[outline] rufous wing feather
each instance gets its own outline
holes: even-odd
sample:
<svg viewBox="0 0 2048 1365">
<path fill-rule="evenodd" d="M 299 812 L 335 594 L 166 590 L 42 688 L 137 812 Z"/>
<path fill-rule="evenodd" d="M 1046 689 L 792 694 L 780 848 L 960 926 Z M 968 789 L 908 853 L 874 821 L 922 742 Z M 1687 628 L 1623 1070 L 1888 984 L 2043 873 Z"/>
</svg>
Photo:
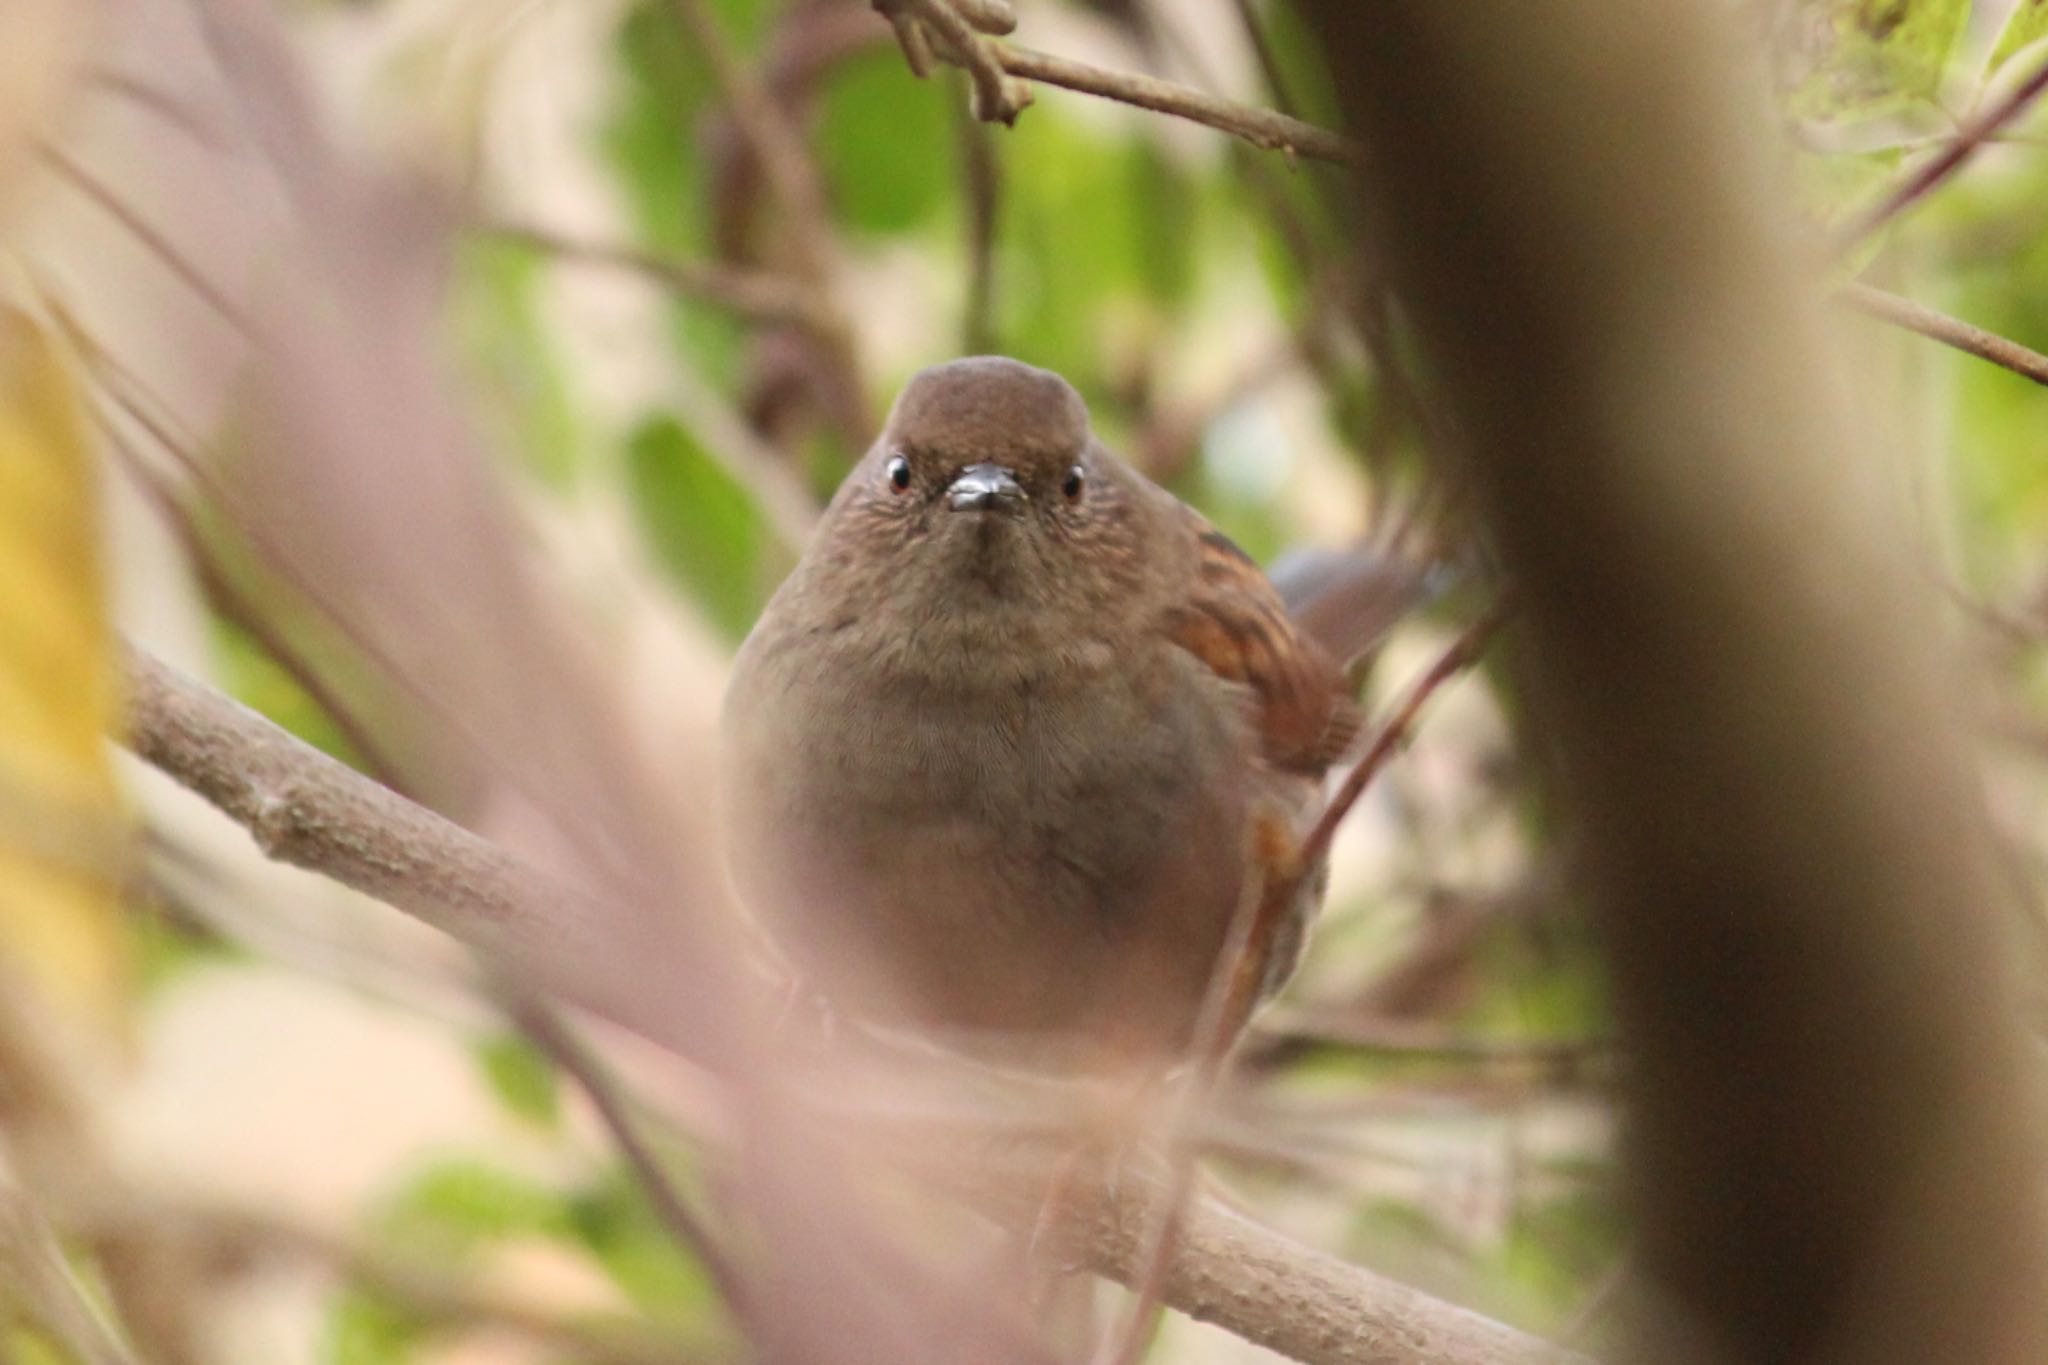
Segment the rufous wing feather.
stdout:
<svg viewBox="0 0 2048 1365">
<path fill-rule="evenodd" d="M 1174 609 L 1168 623 L 1172 639 L 1219 676 L 1248 687 L 1261 753 L 1277 769 L 1318 776 L 1349 749 L 1363 718 L 1346 693 L 1342 673 L 1323 648 L 1293 625 L 1280 596 L 1256 564 L 1227 537 L 1191 513 L 1187 514 L 1199 548 L 1196 578 L 1188 600 Z"/>
</svg>

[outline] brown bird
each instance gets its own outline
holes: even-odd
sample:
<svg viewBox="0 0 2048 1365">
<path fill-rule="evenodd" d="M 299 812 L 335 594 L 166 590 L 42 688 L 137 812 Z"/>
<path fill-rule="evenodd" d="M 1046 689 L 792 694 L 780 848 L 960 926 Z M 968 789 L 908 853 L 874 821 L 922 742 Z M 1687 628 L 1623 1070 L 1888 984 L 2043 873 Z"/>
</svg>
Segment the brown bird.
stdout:
<svg viewBox="0 0 2048 1365">
<path fill-rule="evenodd" d="M 854 1014 L 933 1031 L 981 1050 L 1021 1043 L 1015 1057 L 1060 1065 L 1160 1059 L 1185 1049 L 1234 914 L 1276 885 L 1294 892 L 1268 919 L 1249 996 L 1269 994 L 1290 973 L 1322 891 L 1322 869 L 1294 869 L 1293 852 L 1319 806 L 1320 779 L 1351 742 L 1361 720 L 1335 661 L 1291 623 L 1279 594 L 1244 552 L 1192 510 L 1114 457 L 1093 436 L 1081 396 L 1055 373 L 984 356 L 928 368 L 909 381 L 877 443 L 839 488 L 810 547 L 741 649 L 727 692 L 724 721 L 734 871 L 741 891 L 812 985 Z"/>
</svg>

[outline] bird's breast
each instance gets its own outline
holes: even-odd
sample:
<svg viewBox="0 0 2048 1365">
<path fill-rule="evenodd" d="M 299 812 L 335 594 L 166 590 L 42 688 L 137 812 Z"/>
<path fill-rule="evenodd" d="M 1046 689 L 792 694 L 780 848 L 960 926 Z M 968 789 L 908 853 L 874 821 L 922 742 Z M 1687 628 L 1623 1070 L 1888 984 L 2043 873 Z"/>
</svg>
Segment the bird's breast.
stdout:
<svg viewBox="0 0 2048 1365">
<path fill-rule="evenodd" d="M 1212 677 L 1165 650 L 1155 659 L 1124 657 L 1116 669 L 1057 671 L 1001 687 L 948 685 L 930 678 L 858 677 L 841 668 L 829 706 L 778 702 L 773 679 L 735 681 L 738 714 L 730 718 L 742 887 L 805 969 L 825 981 L 851 974 L 859 993 L 890 1011 L 948 1027 L 1035 1032 L 1089 1028 L 1101 1012 L 1161 1037 L 1181 1027 L 1198 996 L 1244 876 L 1250 742 L 1238 697 Z M 772 747 L 780 763 L 755 761 Z"/>
</svg>

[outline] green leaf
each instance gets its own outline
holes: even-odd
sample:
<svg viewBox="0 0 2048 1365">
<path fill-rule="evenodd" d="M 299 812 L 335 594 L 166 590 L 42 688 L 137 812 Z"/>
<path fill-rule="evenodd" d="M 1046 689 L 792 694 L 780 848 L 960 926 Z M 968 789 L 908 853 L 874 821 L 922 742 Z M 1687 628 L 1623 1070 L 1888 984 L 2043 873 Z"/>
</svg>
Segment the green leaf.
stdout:
<svg viewBox="0 0 2048 1365">
<path fill-rule="evenodd" d="M 570 1210 L 575 1234 L 626 1295 L 645 1312 L 665 1323 L 700 1325 L 711 1319 L 719 1301 L 700 1265 L 680 1254 L 672 1237 L 650 1209 L 643 1192 L 624 1169 L 615 1169 L 594 1188 L 579 1194 Z"/>
<path fill-rule="evenodd" d="M 1969 0 L 1805 0 L 1791 23 L 1805 67 L 1788 98 L 1788 108 L 1797 117 L 1819 120 L 1861 119 L 1893 113 L 1936 96 L 1968 18 Z"/>
<path fill-rule="evenodd" d="M 674 419 L 660 415 L 644 422 L 628 441 L 627 462 L 629 483 L 642 531 L 661 563 L 683 584 L 716 624 L 737 640 L 751 626 L 765 598 L 759 570 L 766 531 L 746 492 L 704 449 L 701 444 Z"/>
<path fill-rule="evenodd" d="M 236 623 L 216 615 L 212 622 L 213 656 L 226 692 L 299 738 L 337 759 L 359 767 L 362 761 L 323 706 L 308 693 L 295 676 L 276 661 L 262 644 Z M 273 620 L 272 624 L 282 626 L 282 620 Z"/>
<path fill-rule="evenodd" d="M 2048 0 L 2021 0 L 2010 15 L 1992 54 L 1992 64 L 1994 69 L 2023 48 L 2048 36 Z"/>
<path fill-rule="evenodd" d="M 485 1247 L 521 1235 L 564 1237 L 570 1232 L 569 1199 L 565 1193 L 507 1169 L 476 1160 L 456 1159 L 439 1163 L 414 1176 L 386 1204 L 376 1222 L 379 1233 L 408 1252 L 448 1260 L 461 1259 Z"/>
<path fill-rule="evenodd" d="M 544 1128 L 553 1128 L 560 1118 L 560 1096 L 558 1075 L 546 1056 L 521 1036 L 512 1034 L 500 1034 L 475 1043 L 476 1057 L 490 1087 L 509 1112 L 519 1118 Z"/>
<path fill-rule="evenodd" d="M 477 372 L 473 391 L 485 400 L 484 415 L 495 437 L 494 446 L 519 453 L 530 470 L 557 489 L 567 483 L 575 468 L 582 443 L 576 407 L 559 360 L 556 335 L 544 322 L 537 302 L 536 283 L 547 264 L 534 252 L 517 244 L 473 238 L 459 256 L 454 303 L 455 332 L 462 353 Z"/>
<path fill-rule="evenodd" d="M 1528 1201 L 1518 1211 L 1501 1256 L 1500 1272 L 1519 1298 L 1533 1301 L 1558 1314 L 1573 1309 L 1583 1301 L 1587 1287 L 1621 1259 L 1628 1230 L 1612 1191 L 1597 1181 L 1556 1198 Z"/>
<path fill-rule="evenodd" d="M 427 1327 L 417 1316 L 372 1296 L 353 1291 L 339 1295 L 327 1321 L 320 1357 L 330 1365 L 397 1365 L 408 1360 L 427 1334 Z"/>
<path fill-rule="evenodd" d="M 996 298 L 1000 334 L 1013 340 L 1020 357 L 1062 372 L 1087 389 L 1089 377 L 1103 374 L 1105 325 L 1118 315 L 1156 313 L 1185 295 L 1195 278 L 1202 225 L 1198 197 L 1189 193 L 1178 172 L 1144 142 L 1115 139 L 1071 121 L 1049 106 L 1035 109 L 1001 140 L 1004 188 Z"/>
<path fill-rule="evenodd" d="M 876 234 L 903 232 L 929 221 L 948 199 L 956 182 L 953 117 L 945 102 L 960 95 L 950 81 L 919 81 L 910 76 L 892 44 L 842 64 L 823 89 L 815 150 L 832 202 L 841 220 L 853 230 Z"/>
</svg>

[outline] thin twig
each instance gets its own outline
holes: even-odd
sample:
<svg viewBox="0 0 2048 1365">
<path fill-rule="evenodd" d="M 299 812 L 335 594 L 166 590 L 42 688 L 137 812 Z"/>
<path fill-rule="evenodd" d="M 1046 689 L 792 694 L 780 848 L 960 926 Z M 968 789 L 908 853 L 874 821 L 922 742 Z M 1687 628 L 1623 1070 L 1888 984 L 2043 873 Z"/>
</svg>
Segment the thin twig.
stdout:
<svg viewBox="0 0 2048 1365">
<path fill-rule="evenodd" d="M 1337 828 L 1366 787 L 1402 743 L 1424 705 L 1439 687 L 1475 661 L 1507 616 L 1509 609 L 1504 602 L 1485 613 L 1462 633 L 1412 686 L 1384 724 L 1331 800 L 1302 846 L 1297 864 L 1302 868 L 1313 868 L 1327 852 Z"/>
<path fill-rule="evenodd" d="M 1298 106 L 1294 99 L 1254 0 L 1234 0 L 1240 25 L 1251 44 L 1267 85 L 1279 110 L 1290 116 L 1295 116 Z"/>
<path fill-rule="evenodd" d="M 157 115 L 186 133 L 196 142 L 210 150 L 223 151 L 232 146 L 232 140 L 221 126 L 197 112 L 182 100 L 128 73 L 111 68 L 95 68 L 86 73 L 87 83 Z"/>
<path fill-rule="evenodd" d="M 179 546 L 206 599 L 221 616 L 244 631 L 306 693 L 337 728 L 359 762 L 373 776 L 395 790 L 405 791 L 399 769 L 355 711 L 304 653 L 286 637 L 243 592 L 201 532 L 194 512 L 110 419 L 100 414 L 99 426 L 117 460 Z"/>
<path fill-rule="evenodd" d="M 832 252 L 825 235 L 830 212 L 823 184 L 798 132 L 785 117 L 764 84 L 739 59 L 720 25 L 703 0 L 669 0 L 669 9 L 695 41 L 735 121 L 786 212 L 801 272 L 817 288 L 829 277 Z"/>
<path fill-rule="evenodd" d="M 913 74 L 924 76 L 932 49 L 922 47 L 921 24 L 929 24 L 945 42 L 936 55 L 968 71 L 975 82 L 977 118 L 1009 124 L 1030 101 L 1028 88 L 1018 81 L 1004 83 L 1005 76 L 1038 81 L 1193 121 L 1232 135 L 1260 147 L 1354 168 L 1364 165 L 1363 149 L 1343 136 L 1291 116 L 1215 96 L 1178 83 L 1137 73 L 1113 71 L 1042 51 L 998 41 L 976 32 L 943 0 L 876 0 L 876 6 L 895 26 Z"/>
<path fill-rule="evenodd" d="M 2048 86 L 2048 57 L 2043 57 L 2036 68 L 2004 97 L 1960 130 L 1942 151 L 1914 170 L 1866 211 L 1851 218 L 1835 235 L 1842 249 L 1853 245 L 1920 199 L 1956 172 L 1989 137 L 2019 117 Z"/>
<path fill-rule="evenodd" d="M 519 1028 L 563 1071 L 570 1075 L 584 1092 L 636 1176 L 655 1213 L 680 1249 L 701 1262 L 721 1297 L 738 1317 L 747 1318 L 752 1304 L 741 1275 L 710 1230 L 686 1203 L 640 1126 L 630 1102 L 600 1056 L 581 1039 L 556 1008 L 533 994 L 511 986 L 503 991 L 508 1011 Z"/>
<path fill-rule="evenodd" d="M 421 683 L 344 607 L 318 578 L 301 571 L 273 528 L 251 517 L 242 502 L 201 457 L 199 443 L 190 433 L 174 429 L 167 402 L 149 390 L 137 373 L 96 340 L 61 303 L 44 291 L 45 302 L 58 326 L 91 363 L 89 374 L 107 401 L 138 426 L 178 465 L 188 479 L 219 505 L 273 573 L 316 612 L 371 665 L 481 761 L 506 774 L 508 780 L 532 796 L 531 781 L 500 762 L 494 749 L 482 741 L 467 717 Z"/>
<path fill-rule="evenodd" d="M 1421 708 L 1438 687 L 1475 658 L 1503 615 L 1498 607 L 1466 630 L 1414 687 L 1386 723 L 1292 859 L 1262 858 L 1254 861 L 1269 874 L 1250 883 L 1235 913 L 1208 983 L 1193 1032 L 1194 1069 L 1184 1082 L 1168 1133 L 1176 1140 L 1194 1110 L 1213 1094 L 1246 1017 L 1254 1007 L 1266 966 L 1263 949 L 1271 940 L 1274 919 L 1290 912 L 1308 874 L 1323 860 L 1337 825 L 1412 725 Z M 1097 1359 L 1104 1365 L 1135 1365 L 1156 1327 L 1170 1264 L 1193 1191 L 1193 1156 L 1186 1144 L 1175 1141 L 1166 1189 L 1140 1259 L 1135 1301 Z"/>
<path fill-rule="evenodd" d="M 80 1283 L 75 1269 L 42 1212 L 17 1195 L 0 1198 L 0 1293 L 15 1300 L 48 1338 L 85 1365 L 140 1365 L 138 1358 L 116 1326 Z"/>
<path fill-rule="evenodd" d="M 566 997 L 651 1038 L 680 1045 L 669 1003 L 642 994 L 643 964 L 617 961 L 597 931 L 605 909 L 499 848 L 311 747 L 256 713 L 133 647 L 128 652 L 129 744 L 137 753 L 243 826 L 267 857 L 318 873 L 386 903 L 491 956 L 495 964 L 518 979 L 559 989 Z"/>
<path fill-rule="evenodd" d="M 1552 1069 L 1612 1055 L 1617 1045 L 1607 1038 L 1560 1039 L 1485 1038 L 1411 1020 L 1388 1017 L 1358 1017 L 1351 1012 L 1326 1009 L 1313 1011 L 1271 1012 L 1260 1019 L 1253 1045 L 1336 1049 L 1403 1060 L 1479 1065 L 1513 1065 Z"/>
<path fill-rule="evenodd" d="M 2048 386 L 2048 357 L 2009 339 L 1900 296 L 1853 280 L 1839 289 L 1836 297 L 1843 303 L 1866 314 L 1914 332 L 2001 367 L 2041 385 Z"/>
<path fill-rule="evenodd" d="M 1559 1339 L 1564 1345 L 1576 1346 L 1613 1310 L 1635 1269 L 1632 1256 L 1624 1255 L 1599 1278 L 1559 1333 Z"/>
<path fill-rule="evenodd" d="M 970 355 L 984 354 L 996 349 L 993 322 L 993 286 L 995 242 L 1000 193 L 999 169 L 989 130 L 966 107 L 958 106 L 956 141 L 960 157 L 966 243 L 967 277 L 961 328 L 963 352 Z"/>
<path fill-rule="evenodd" d="M 968 73 L 973 94 L 972 111 L 977 120 L 1013 125 L 1017 117 L 1034 100 L 1029 85 L 1005 73 L 996 44 L 985 36 L 988 17 L 977 13 L 971 23 L 950 0 L 875 0 L 875 8 L 891 21 L 912 72 L 922 78 L 929 69 L 928 54 L 932 52 Z M 936 49 L 929 47 L 931 37 L 939 40 Z"/>
<path fill-rule="evenodd" d="M 800 134 L 763 81 L 741 62 L 705 0 L 668 0 L 678 23 L 694 38 L 742 136 L 780 202 L 797 272 L 811 293 L 809 334 L 833 378 L 837 393 L 822 406 L 837 419 L 855 445 L 864 445 L 873 436 L 874 420 L 866 407 L 862 360 L 855 343 L 856 330 L 837 293 L 835 279 L 838 254 L 832 241 L 830 203 L 821 177 Z"/>
<path fill-rule="evenodd" d="M 186 285 L 244 336 L 254 336 L 256 331 L 247 312 L 192 263 L 163 233 L 139 214 L 108 185 L 56 145 L 45 142 L 38 145 L 39 155 L 70 184 L 123 226 Z"/>
<path fill-rule="evenodd" d="M 1265 860 L 1253 860 L 1251 865 L 1262 874 L 1248 878 L 1208 977 L 1191 1034 L 1190 1051 L 1196 1064 L 1182 1080 L 1165 1126 L 1170 1165 L 1164 1193 L 1155 1203 L 1132 1285 L 1133 1297 L 1127 1312 L 1096 1354 L 1098 1365 L 1136 1365 L 1157 1329 L 1163 1309 L 1166 1281 L 1195 1189 L 1195 1155 L 1186 1133 L 1196 1113 L 1214 1097 L 1244 1014 L 1248 1013 L 1265 966 L 1261 949 L 1272 940 L 1272 916 L 1288 907 L 1273 894 L 1276 889 Z"/>
<path fill-rule="evenodd" d="M 1110 71 L 1071 59 L 1010 44 L 993 43 L 1003 69 L 1011 74 L 1183 118 L 1228 133 L 1256 146 L 1357 169 L 1364 165 L 1364 152 L 1357 144 L 1334 132 L 1275 111 L 1245 105 L 1172 82 L 1136 73 Z"/>
<path fill-rule="evenodd" d="M 755 321 L 792 324 L 815 330 L 828 326 L 812 291 L 777 274 L 719 262 L 695 261 L 624 244 L 600 242 L 533 225 L 502 223 L 483 228 L 487 235 L 536 250 L 564 262 L 617 269 L 642 275 L 685 297 L 719 306 Z"/>
</svg>

